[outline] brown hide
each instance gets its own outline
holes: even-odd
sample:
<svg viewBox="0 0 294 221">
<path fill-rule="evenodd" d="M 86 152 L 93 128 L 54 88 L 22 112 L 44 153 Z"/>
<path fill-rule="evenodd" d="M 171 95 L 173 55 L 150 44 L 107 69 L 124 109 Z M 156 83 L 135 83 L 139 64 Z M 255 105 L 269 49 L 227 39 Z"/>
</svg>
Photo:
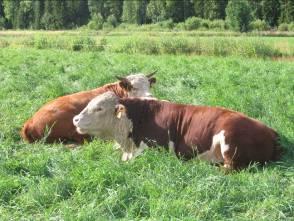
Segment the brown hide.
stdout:
<svg viewBox="0 0 294 221">
<path fill-rule="evenodd" d="M 224 165 L 234 169 L 245 167 L 251 162 L 258 162 L 263 163 L 272 160 L 278 160 L 280 152 L 277 142 L 278 136 L 276 132 L 262 123 L 258 121 L 248 117 L 241 113 L 217 107 L 197 106 L 176 104 L 164 101 L 135 99 L 124 98 L 126 99 L 120 99 L 119 103 L 125 106 L 127 117 L 133 122 L 133 128 L 129 135 L 138 148 L 142 140 L 149 146 L 159 145 L 167 148 L 170 141 L 173 141 L 176 155 L 188 159 L 210 150 L 212 144 L 213 136 L 224 130 L 225 144 L 229 145 L 229 149 L 224 154 L 223 161 Z"/>
<path fill-rule="evenodd" d="M 45 139 L 45 141 L 50 143 L 54 142 L 63 141 L 72 141 L 76 143 L 82 143 L 84 139 L 88 139 L 90 137 L 87 135 L 82 135 L 77 133 L 75 127 L 72 122 L 73 117 L 81 112 L 85 107 L 91 99 L 100 94 L 104 93 L 108 91 L 113 91 L 117 96 L 122 97 L 127 97 L 127 91 L 120 86 L 119 82 L 115 82 L 117 83 L 108 84 L 96 89 L 72 94 L 60 97 L 54 100 L 49 102 L 42 107 L 35 113 L 33 117 L 26 122 L 22 128 L 21 135 L 23 139 L 29 142 L 33 142 L 37 140 Z"/>
</svg>

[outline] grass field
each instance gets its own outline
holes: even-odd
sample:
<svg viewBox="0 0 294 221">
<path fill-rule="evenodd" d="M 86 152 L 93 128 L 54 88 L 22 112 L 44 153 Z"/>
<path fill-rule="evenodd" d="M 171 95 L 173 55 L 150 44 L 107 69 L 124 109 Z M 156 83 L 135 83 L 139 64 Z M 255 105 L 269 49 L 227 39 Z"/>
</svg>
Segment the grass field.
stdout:
<svg viewBox="0 0 294 221">
<path fill-rule="evenodd" d="M 42 49 L 63 49 L 77 51 L 103 51 L 113 53 L 125 53 L 132 54 L 136 53 L 152 55 L 165 54 L 205 55 L 206 56 L 237 56 L 253 58 L 262 58 L 294 60 L 294 39 L 291 35 L 286 37 L 276 36 L 264 36 L 249 34 L 242 34 L 235 32 L 209 32 L 181 31 L 177 32 L 171 31 L 158 32 L 152 31 L 143 31 L 145 32 L 118 30 L 120 31 L 102 32 L 60 31 L 43 32 L 45 31 L 30 31 L 0 32 L 0 48 L 25 48 L 23 47 Z"/>
<path fill-rule="evenodd" d="M 116 53 L 109 51 L 80 51 L 49 49 L 40 50 L 33 47 L 10 47 L 0 48 L 0 220 L 95 220 L 112 219 L 137 220 L 294 220 L 294 106 L 293 102 L 294 82 L 294 68 L 292 61 L 276 61 L 236 56 L 192 56 L 168 54 L 153 55 Z M 136 72 L 147 72 L 158 70 L 157 83 L 152 90 L 156 97 L 182 103 L 202 104 L 227 107 L 247 114 L 262 121 L 279 132 L 284 150 L 283 158 L 279 162 L 271 163 L 263 167 L 254 165 L 238 173 L 226 174 L 219 168 L 196 159 L 184 162 L 164 151 L 154 150 L 146 151 L 143 155 L 128 163 L 120 162 L 120 152 L 113 150 L 113 143 L 95 140 L 74 150 L 68 150 L 60 144 L 49 145 L 41 143 L 27 144 L 19 138 L 19 131 L 26 120 L 47 101 L 62 95 L 93 88 L 115 80 L 114 75 L 125 75 Z"/>
</svg>

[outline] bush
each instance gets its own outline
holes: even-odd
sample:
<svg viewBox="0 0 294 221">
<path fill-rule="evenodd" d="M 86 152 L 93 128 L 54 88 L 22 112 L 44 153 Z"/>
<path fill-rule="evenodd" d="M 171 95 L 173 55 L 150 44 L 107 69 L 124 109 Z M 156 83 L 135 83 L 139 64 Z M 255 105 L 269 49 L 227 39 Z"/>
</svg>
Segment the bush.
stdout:
<svg viewBox="0 0 294 221">
<path fill-rule="evenodd" d="M 34 39 L 34 47 L 38 49 L 44 49 L 49 47 L 49 43 L 47 38 L 46 37 L 36 36 Z"/>
<path fill-rule="evenodd" d="M 294 31 L 294 22 L 290 23 L 288 26 L 288 30 L 290 31 Z"/>
<path fill-rule="evenodd" d="M 177 23 L 174 28 L 174 30 L 181 31 L 181 30 L 185 30 L 185 23 L 183 22 L 179 22 L 181 23 Z"/>
<path fill-rule="evenodd" d="M 115 16 L 114 15 L 110 15 L 107 19 L 107 23 L 111 25 L 113 27 L 117 27 L 118 23 L 118 22 Z"/>
<path fill-rule="evenodd" d="M 214 21 L 210 21 L 209 25 L 209 29 L 213 29 L 224 30 L 225 28 L 225 24 L 224 20 L 212 20 Z"/>
<path fill-rule="evenodd" d="M 93 50 L 97 47 L 96 46 L 95 40 L 89 37 L 83 37 L 81 38 L 75 38 L 72 42 L 71 49 L 74 51 L 79 51 L 83 49 L 88 50 Z"/>
<path fill-rule="evenodd" d="M 188 18 L 185 22 L 185 29 L 188 30 L 193 30 L 198 29 L 200 28 L 202 19 L 197 17 L 192 17 Z"/>
<path fill-rule="evenodd" d="M 288 28 L 288 24 L 284 23 L 282 23 L 278 26 L 278 30 L 281 31 L 288 31 L 289 29 Z"/>
<path fill-rule="evenodd" d="M 231 29 L 237 31 L 245 32 L 249 30 L 249 25 L 252 18 L 251 15 L 251 10 L 249 4 L 247 0 L 240 0 L 236 1 L 234 0 L 230 0 L 226 8 L 226 12 L 227 16 L 226 18 L 229 24 Z"/>
<path fill-rule="evenodd" d="M 210 20 L 206 19 L 202 19 L 201 21 L 201 25 L 200 23 L 201 27 L 208 29 L 209 29 L 210 25 Z"/>
<path fill-rule="evenodd" d="M 5 28 L 5 18 L 0 16 L 0 30 Z"/>
<path fill-rule="evenodd" d="M 100 13 L 96 14 L 93 15 L 91 20 L 88 24 L 88 28 L 94 30 L 99 30 L 103 28 L 103 18 Z"/>
<path fill-rule="evenodd" d="M 173 23 L 172 19 L 167 19 L 169 20 L 162 21 L 158 23 L 160 26 L 161 27 L 169 29 L 172 29 L 174 27 L 174 23 Z"/>
<path fill-rule="evenodd" d="M 269 26 L 266 22 L 266 21 L 258 19 L 256 20 L 251 22 L 250 25 L 250 29 L 253 30 L 260 31 L 264 31 L 269 30 Z"/>
</svg>

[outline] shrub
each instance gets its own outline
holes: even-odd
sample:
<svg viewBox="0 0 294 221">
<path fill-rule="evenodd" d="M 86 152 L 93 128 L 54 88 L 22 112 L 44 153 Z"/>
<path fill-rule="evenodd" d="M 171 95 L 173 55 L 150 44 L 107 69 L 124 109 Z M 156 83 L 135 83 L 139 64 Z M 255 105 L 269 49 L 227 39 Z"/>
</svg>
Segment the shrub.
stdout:
<svg viewBox="0 0 294 221">
<path fill-rule="evenodd" d="M 79 51 L 83 49 L 88 50 L 93 50 L 97 47 L 96 46 L 95 40 L 89 37 L 83 37 L 81 38 L 75 38 L 72 42 L 71 49 L 74 51 Z"/>
<path fill-rule="evenodd" d="M 185 22 L 185 29 L 188 30 L 193 30 L 198 29 L 200 28 L 202 19 L 197 17 L 192 17 L 188 18 Z"/>
<path fill-rule="evenodd" d="M 247 0 L 240 0 L 236 1 L 234 0 L 230 0 L 226 8 L 226 12 L 227 16 L 226 18 L 229 24 L 231 29 L 237 31 L 245 32 L 249 30 L 249 25 L 252 18 L 251 15 L 251 10 L 249 4 Z"/>
<path fill-rule="evenodd" d="M 290 31 L 294 31 L 294 22 L 290 23 L 288 26 L 288 30 Z"/>
<path fill-rule="evenodd" d="M 5 18 L 0 16 L 0 30 L 5 28 Z"/>
<path fill-rule="evenodd" d="M 94 14 L 92 17 L 91 21 L 88 24 L 88 28 L 94 30 L 98 30 L 102 29 L 103 25 L 103 18 L 99 12 L 98 14 Z"/>
<path fill-rule="evenodd" d="M 176 30 L 180 31 L 185 29 L 185 23 L 183 22 L 179 22 L 181 23 L 177 23 L 174 28 Z"/>
<path fill-rule="evenodd" d="M 278 30 L 281 31 L 288 31 L 288 24 L 284 23 L 282 23 L 278 26 Z"/>
<path fill-rule="evenodd" d="M 49 47 L 49 42 L 47 38 L 39 36 L 36 36 L 34 39 L 34 47 L 38 49 L 44 49 Z"/>
<path fill-rule="evenodd" d="M 206 19 L 202 19 L 201 21 L 201 25 L 200 23 L 201 27 L 208 29 L 209 29 L 210 25 L 210 20 Z"/>
<path fill-rule="evenodd" d="M 260 31 L 264 31 L 269 30 L 269 26 L 266 22 L 266 21 L 258 19 L 253 21 L 250 24 L 250 29 L 253 30 Z"/>
<path fill-rule="evenodd" d="M 225 24 L 224 20 L 212 20 L 214 21 L 210 21 L 209 26 L 210 29 L 214 29 L 223 30 L 225 29 Z"/>
<path fill-rule="evenodd" d="M 107 21 L 105 21 L 113 27 L 117 27 L 118 23 L 118 22 L 115 16 L 114 15 L 110 15 L 107 19 Z"/>
<path fill-rule="evenodd" d="M 169 29 L 172 29 L 174 27 L 174 23 L 173 23 L 172 19 L 167 19 L 169 20 L 162 21 L 158 23 L 160 26 L 161 27 Z"/>
</svg>

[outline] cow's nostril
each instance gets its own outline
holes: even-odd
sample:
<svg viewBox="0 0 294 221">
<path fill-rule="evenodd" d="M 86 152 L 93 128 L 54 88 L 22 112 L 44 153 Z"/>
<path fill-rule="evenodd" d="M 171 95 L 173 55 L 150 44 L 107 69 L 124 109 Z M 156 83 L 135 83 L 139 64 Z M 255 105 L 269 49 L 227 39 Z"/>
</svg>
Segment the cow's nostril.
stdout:
<svg viewBox="0 0 294 221">
<path fill-rule="evenodd" d="M 76 115 L 73 119 L 73 123 L 76 124 L 79 122 L 79 117 L 77 116 Z"/>
</svg>

